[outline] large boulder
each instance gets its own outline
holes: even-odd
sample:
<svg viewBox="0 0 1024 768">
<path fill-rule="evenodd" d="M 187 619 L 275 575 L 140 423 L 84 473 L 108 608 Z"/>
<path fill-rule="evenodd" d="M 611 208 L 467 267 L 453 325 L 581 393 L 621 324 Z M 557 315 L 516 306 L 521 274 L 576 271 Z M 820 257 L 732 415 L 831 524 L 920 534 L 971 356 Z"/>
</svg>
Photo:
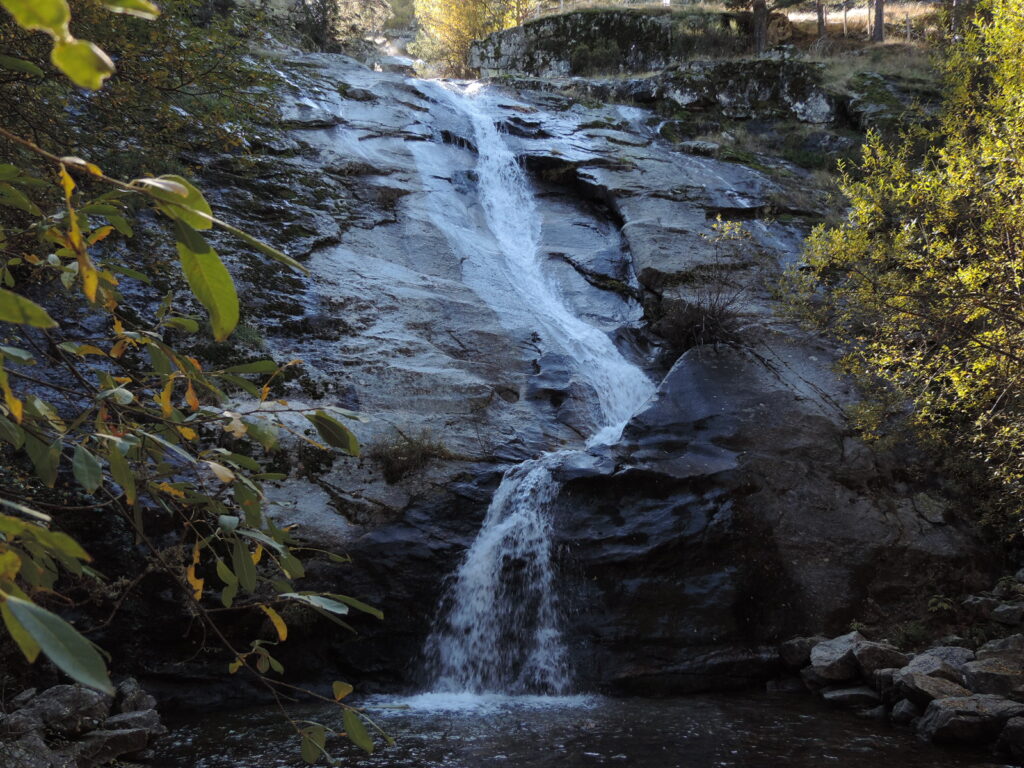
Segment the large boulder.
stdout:
<svg viewBox="0 0 1024 768">
<path fill-rule="evenodd" d="M 1002 657 L 1010 655 L 1024 656 L 1024 634 L 1016 634 L 1007 637 L 990 641 L 981 646 L 976 653 L 976 658 L 981 659 L 996 657 Z"/>
<path fill-rule="evenodd" d="M 963 683 L 962 665 L 958 668 L 947 662 L 942 658 L 929 652 L 925 652 L 912 658 L 904 667 L 903 672 L 917 674 L 942 679 L 959 684 Z"/>
<path fill-rule="evenodd" d="M 917 725 L 918 734 L 933 742 L 945 744 L 985 744 L 994 741 L 1011 718 L 1024 714 L 1024 704 L 1012 701 L 1003 697 L 991 695 L 973 695 L 969 696 L 937 699 L 931 702 Z"/>
<path fill-rule="evenodd" d="M 965 697 L 970 695 L 971 691 L 958 684 L 945 679 L 928 676 L 908 669 L 897 671 L 893 679 L 897 695 L 910 700 L 921 707 L 929 706 L 930 701 L 952 697 Z"/>
<path fill-rule="evenodd" d="M 74 737 L 99 727 L 106 719 L 110 712 L 112 700 L 109 696 L 78 685 L 59 685 L 46 690 L 31 699 L 22 707 L 4 718 L 0 730 L 11 735 L 33 731 L 44 731 L 63 737 Z"/>
<path fill-rule="evenodd" d="M 886 643 L 880 643 L 867 640 L 863 640 L 853 644 L 853 654 L 862 675 L 866 680 L 871 680 L 878 670 L 890 668 L 900 668 L 907 663 L 909 655 Z"/>
<path fill-rule="evenodd" d="M 866 639 L 858 632 L 854 632 L 819 643 L 812 648 L 810 659 L 812 669 L 819 678 L 826 680 L 840 682 L 854 679 L 859 675 L 855 657 L 855 646 Z"/>
<path fill-rule="evenodd" d="M 814 646 L 826 640 L 823 636 L 794 637 L 780 644 L 779 655 L 786 668 L 792 671 L 799 671 L 811 663 L 811 652 Z"/>
<path fill-rule="evenodd" d="M 966 686 L 976 693 L 1001 695 L 1019 699 L 1024 697 L 1024 656 L 1014 653 L 1007 653 L 999 655 L 990 656 L 965 663 L 964 676 Z"/>
</svg>

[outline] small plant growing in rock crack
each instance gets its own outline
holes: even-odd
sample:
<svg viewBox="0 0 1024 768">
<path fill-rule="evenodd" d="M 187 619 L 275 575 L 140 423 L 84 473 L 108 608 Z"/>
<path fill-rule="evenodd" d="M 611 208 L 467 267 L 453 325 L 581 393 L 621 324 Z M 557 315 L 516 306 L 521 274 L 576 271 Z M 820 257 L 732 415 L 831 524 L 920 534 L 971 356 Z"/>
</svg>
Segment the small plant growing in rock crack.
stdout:
<svg viewBox="0 0 1024 768">
<path fill-rule="evenodd" d="M 748 289 L 736 281 L 730 260 L 735 258 L 751 237 L 748 230 L 738 222 L 723 221 L 720 215 L 712 226 L 713 233 L 705 236 L 714 246 L 712 262 L 699 271 L 699 283 L 688 298 L 661 298 L 661 315 L 651 328 L 666 340 L 674 353 L 678 355 L 693 347 L 710 344 L 715 345 L 734 341 L 739 306 Z"/>
<path fill-rule="evenodd" d="M 392 434 L 385 438 L 370 445 L 366 451 L 366 455 L 380 464 L 386 483 L 392 484 L 411 474 L 424 468 L 432 458 L 443 459 L 452 457 L 452 453 L 425 428 L 417 434 L 409 435 L 394 426 Z"/>
<path fill-rule="evenodd" d="M 339 419 L 360 419 L 340 408 L 302 409 L 271 398 L 271 384 L 296 362 L 252 361 L 209 370 L 170 341 L 202 332 L 199 320 L 175 310 L 172 292 L 152 311 L 140 312 L 125 301 L 130 288 L 152 283 L 142 263 L 126 264 L 106 243 L 133 235 L 130 217 L 143 208 L 172 228 L 181 270 L 192 295 L 207 312 L 214 341 L 223 342 L 238 328 L 240 305 L 232 276 L 204 234 L 218 228 L 290 270 L 308 271 L 287 255 L 214 216 L 202 191 L 178 174 L 119 181 L 88 160 L 56 154 L 1 126 L 0 136 L 16 163 L 0 164 L 0 251 L 5 257 L 0 300 L 5 346 L 0 347 L 0 438 L 5 453 L 33 468 L 37 482 L 31 487 L 0 486 L 0 616 L 10 638 L 30 664 L 43 655 L 76 682 L 107 694 L 114 692 L 103 655 L 79 630 L 48 607 L 63 587 L 102 578 L 81 543 L 61 530 L 60 512 L 77 509 L 122 520 L 148 554 L 148 565 L 166 575 L 204 632 L 220 643 L 231 659 L 228 672 L 248 672 L 280 703 L 297 692 L 340 707 L 346 737 L 369 753 L 374 747 L 363 712 L 342 702 L 353 686 L 337 681 L 327 696 L 288 683 L 271 649 L 287 640 L 289 627 L 282 615 L 299 608 L 345 627 L 340 617 L 355 609 L 382 619 L 380 611 L 348 595 L 300 590 L 304 554 L 317 553 L 339 563 L 347 559 L 306 545 L 268 516 L 264 483 L 285 477 L 267 471 L 265 463 L 283 433 L 320 448 L 358 456 L 358 438 Z M 25 32 L 45 32 L 51 63 L 79 87 L 97 92 L 114 72 L 114 63 L 98 45 L 72 37 L 68 0 L 0 0 L 0 5 Z M 325 746 L 329 728 L 291 719 L 306 762 L 333 761 Z M 263 638 L 240 641 L 227 633 L 221 617 L 241 610 L 264 618 Z M 161 11 L 147 0 L 99 0 L 106 10 L 153 20 Z M 0 67 L 29 83 L 44 73 L 34 62 L 3 56 Z M 74 319 L 61 324 L 51 314 L 57 307 Z M 295 421 L 315 427 L 315 436 L 302 435 Z M 246 393 L 249 400 L 229 399 L 225 391 Z M 87 502 L 70 507 L 72 495 Z"/>
<path fill-rule="evenodd" d="M 929 599 L 928 606 L 928 611 L 933 614 L 954 614 L 956 608 L 954 600 L 948 596 L 942 595 L 934 595 Z"/>
</svg>

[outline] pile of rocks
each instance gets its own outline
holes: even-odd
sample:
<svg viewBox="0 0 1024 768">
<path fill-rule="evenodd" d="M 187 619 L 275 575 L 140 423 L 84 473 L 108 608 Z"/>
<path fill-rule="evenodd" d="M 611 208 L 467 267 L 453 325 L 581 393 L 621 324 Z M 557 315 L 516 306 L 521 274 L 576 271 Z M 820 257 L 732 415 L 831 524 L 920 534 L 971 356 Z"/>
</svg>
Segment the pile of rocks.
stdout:
<svg viewBox="0 0 1024 768">
<path fill-rule="evenodd" d="M 90 768 L 109 764 L 120 758 L 144 759 L 153 739 L 167 733 L 156 710 L 156 701 L 133 679 L 127 679 L 118 686 L 114 697 L 75 685 L 59 685 L 41 692 L 31 689 L 18 695 L 7 704 L 7 712 L 0 717 L 0 764 L 5 768 Z"/>
<path fill-rule="evenodd" d="M 1024 635 L 1019 634 L 986 643 L 976 651 L 957 646 L 939 646 L 915 655 L 907 654 L 884 642 L 872 642 L 856 631 L 835 638 L 803 637 L 784 642 L 779 650 L 783 663 L 790 671 L 798 671 L 804 685 L 817 693 L 825 702 L 854 709 L 862 714 L 914 727 L 924 739 L 943 744 L 997 745 L 1017 759 L 1024 759 Z"/>
</svg>

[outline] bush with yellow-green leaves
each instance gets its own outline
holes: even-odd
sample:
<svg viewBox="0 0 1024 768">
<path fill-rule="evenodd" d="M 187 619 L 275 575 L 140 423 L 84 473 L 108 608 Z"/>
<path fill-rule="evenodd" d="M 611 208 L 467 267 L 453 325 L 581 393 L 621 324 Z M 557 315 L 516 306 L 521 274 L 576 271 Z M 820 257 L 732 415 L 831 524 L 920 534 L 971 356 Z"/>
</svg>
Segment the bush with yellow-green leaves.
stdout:
<svg viewBox="0 0 1024 768">
<path fill-rule="evenodd" d="M 283 477 L 265 470 L 264 460 L 286 433 L 324 449 L 358 456 L 360 443 L 344 422 L 360 417 L 342 409 L 299 410 L 271 397 L 271 387 L 284 368 L 267 359 L 212 371 L 168 342 L 173 335 L 201 333 L 200 319 L 176 310 L 170 294 L 149 317 L 130 308 L 123 296 L 129 284 L 150 281 L 143 267 L 130 261 L 131 248 L 106 249 L 112 239 L 133 237 L 132 219 L 143 209 L 155 211 L 171 228 L 182 274 L 193 296 L 207 312 L 210 332 L 216 341 L 228 340 L 238 323 L 240 307 L 232 277 L 206 236 L 217 228 L 288 270 L 306 271 L 290 257 L 216 217 L 200 189 L 181 175 L 144 176 L 125 181 L 107 174 L 91 159 L 52 151 L 16 131 L 0 122 L 0 148 L 13 162 L 0 162 L 0 257 L 0 321 L 7 345 L 0 346 L 0 437 L 6 453 L 26 456 L 40 485 L 50 487 L 70 475 L 98 513 L 124 517 L 155 565 L 172 578 L 211 636 L 223 643 L 228 671 L 252 674 L 275 695 L 292 690 L 272 649 L 289 637 L 281 607 L 300 606 L 339 624 L 350 609 L 381 616 L 376 609 L 346 595 L 305 591 L 296 585 L 304 574 L 302 555 L 310 550 L 268 516 L 263 483 Z M 113 691 L 103 656 L 77 629 L 46 606 L 63 579 L 96 579 L 101 568 L 75 539 L 55 527 L 50 517 L 9 488 L 0 488 L 0 612 L 5 628 L 29 663 L 43 655 L 75 681 L 107 693 Z M 117 72 L 113 59 L 96 43 L 77 38 L 68 0 L 0 0 L 0 5 L 22 30 L 48 41 L 50 64 L 80 88 L 96 91 Z M 209 605 L 256 611 L 268 620 L 276 640 L 256 639 L 241 647 L 223 632 Z M 325 700 L 339 704 L 346 737 L 369 752 L 374 745 L 361 712 L 341 702 L 352 687 L 339 681 Z M 156 510 L 176 521 L 186 562 L 175 559 L 151 540 L 148 517 Z M 330 730 L 320 723 L 294 722 L 306 761 L 330 760 L 326 743 Z M 161 10 L 148 0 L 96 0 L 87 10 L 157 20 Z M 25 80 L 24 89 L 47 74 L 40 62 L 8 54 L 0 55 L 0 73 Z M 62 323 L 63 311 L 102 318 L 100 323 Z M 288 416 L 307 419 L 311 430 L 298 430 Z"/>
<path fill-rule="evenodd" d="M 1007 534 L 1018 537 L 1024 494 L 1024 100 L 1024 7 L 1015 0 L 984 0 L 972 27 L 946 50 L 946 101 L 940 127 L 930 134 L 918 127 L 894 147 L 875 136 L 867 142 L 858 176 L 845 178 L 844 190 L 852 203 L 848 220 L 838 228 L 819 227 L 807 243 L 805 263 L 788 276 L 803 312 L 848 344 L 844 366 L 861 380 L 869 397 L 861 412 L 865 431 L 878 435 L 902 422 L 951 459 L 948 466 L 961 468 L 968 463 L 987 474 L 995 489 L 992 520 L 1006 526 Z"/>
</svg>

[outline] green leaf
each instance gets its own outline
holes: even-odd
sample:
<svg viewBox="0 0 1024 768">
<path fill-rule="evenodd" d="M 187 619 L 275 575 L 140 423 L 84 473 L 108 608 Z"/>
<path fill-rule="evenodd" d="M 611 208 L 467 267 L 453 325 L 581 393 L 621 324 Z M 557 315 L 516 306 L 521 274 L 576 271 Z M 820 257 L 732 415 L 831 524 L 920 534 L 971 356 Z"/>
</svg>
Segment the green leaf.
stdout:
<svg viewBox="0 0 1024 768">
<path fill-rule="evenodd" d="M 80 87 L 92 90 L 99 90 L 105 79 L 114 73 L 116 67 L 104 51 L 90 41 L 75 41 L 58 41 L 51 52 L 51 62 Z"/>
<path fill-rule="evenodd" d="M 247 418 L 242 420 L 247 425 L 249 435 L 256 439 L 265 450 L 269 451 L 278 443 L 278 429 L 276 425 L 265 419 L 259 418 Z"/>
<path fill-rule="evenodd" d="M 44 76 L 43 70 L 33 63 L 23 59 L 2 55 L 0 55 L 0 68 L 23 73 L 31 76 L 38 77 Z"/>
<path fill-rule="evenodd" d="M 0 4 L 11 14 L 19 25 L 28 30 L 43 30 L 55 37 L 61 37 L 67 35 L 67 28 L 71 17 L 69 8 L 66 0 L 0 0 Z"/>
<path fill-rule="evenodd" d="M 94 646 L 65 621 L 54 614 L 30 602 L 8 595 L 5 602 L 13 615 L 52 662 L 77 682 L 110 695 L 114 693 L 104 662 Z"/>
<path fill-rule="evenodd" d="M 319 410 L 312 414 L 306 414 L 306 418 L 314 425 L 322 438 L 330 445 L 340 449 L 352 456 L 358 457 L 360 453 L 359 443 L 355 435 L 347 428 L 323 410 Z"/>
<path fill-rule="evenodd" d="M 37 475 L 46 486 L 52 488 L 56 483 L 60 454 L 60 441 L 58 440 L 49 445 L 26 433 L 25 449 L 35 468 Z"/>
<path fill-rule="evenodd" d="M 279 596 L 309 605 L 337 615 L 347 615 L 349 611 L 348 607 L 344 604 L 321 595 L 300 593 L 284 593 Z"/>
<path fill-rule="evenodd" d="M 41 650 L 39 645 L 32 637 L 24 627 L 15 617 L 6 603 L 0 603 L 0 614 L 9 634 L 18 646 L 29 663 L 35 663 Z"/>
<path fill-rule="evenodd" d="M 229 515 L 222 515 L 218 517 L 218 526 L 224 531 L 230 533 L 235 531 L 238 527 L 240 523 L 240 517 Z"/>
<path fill-rule="evenodd" d="M 232 554 L 232 569 L 237 576 L 240 584 L 248 592 L 254 592 L 257 582 L 257 572 L 255 566 L 252 561 L 252 557 L 248 549 L 241 539 L 236 539 Z"/>
<path fill-rule="evenodd" d="M 171 218 L 183 222 L 196 230 L 209 230 L 212 226 L 212 209 L 198 188 L 181 176 L 173 175 L 166 175 L 153 179 L 135 180 L 147 187 L 152 195 L 157 198 L 157 208 Z"/>
<path fill-rule="evenodd" d="M 16 449 L 21 448 L 25 440 L 25 433 L 23 429 L 15 424 L 5 417 L 0 414 L 0 438 L 10 444 Z"/>
<path fill-rule="evenodd" d="M 50 328 L 58 325 L 43 308 L 26 298 L 6 289 L 0 289 L 0 321 L 11 323 L 23 324 L 43 328 Z"/>
<path fill-rule="evenodd" d="M 230 374 L 219 374 L 218 376 L 224 381 L 237 387 L 254 397 L 259 398 L 261 394 L 261 389 L 251 382 L 238 376 Z"/>
<path fill-rule="evenodd" d="M 164 325 L 190 333 L 196 333 L 199 329 L 199 325 L 197 321 L 188 317 L 171 317 L 164 320 Z"/>
<path fill-rule="evenodd" d="M 175 227 L 178 252 L 184 274 L 194 295 L 209 313 L 215 340 L 222 341 L 227 338 L 237 325 L 239 314 L 239 302 L 233 281 L 230 274 L 212 247 L 191 227 L 183 221 L 175 220 Z"/>
<path fill-rule="evenodd" d="M 111 473 L 115 481 L 122 489 L 127 499 L 129 504 L 133 503 L 136 497 L 136 487 L 135 478 L 126 459 L 121 453 L 117 445 L 111 445 L 108 457 Z"/>
<path fill-rule="evenodd" d="M 270 374 L 276 372 L 279 367 L 273 360 L 262 360 L 234 366 L 224 369 L 222 373 L 247 374 Z"/>
<path fill-rule="evenodd" d="M 102 468 L 97 458 L 82 445 L 78 445 L 75 449 L 72 466 L 74 475 L 79 484 L 91 494 L 99 488 L 102 482 Z"/>
<path fill-rule="evenodd" d="M 15 208 L 29 213 L 35 216 L 42 216 L 42 211 L 24 193 L 7 183 L 0 183 L 0 205 Z"/>
<path fill-rule="evenodd" d="M 382 611 L 359 600 L 345 595 L 330 593 L 329 597 L 336 599 L 358 610 L 374 616 L 379 619 L 383 620 L 384 616 Z"/>
<path fill-rule="evenodd" d="M 105 7 L 111 12 L 131 15 L 148 20 L 154 20 L 160 15 L 160 11 L 158 7 L 152 3 L 145 0 L 102 0 Z"/>
<path fill-rule="evenodd" d="M 358 715 L 354 710 L 346 709 L 343 712 L 343 724 L 349 739 L 356 745 L 364 750 L 368 753 L 372 754 L 374 750 L 374 744 L 370 736 Z"/>
<path fill-rule="evenodd" d="M 324 726 L 319 725 L 315 725 L 303 729 L 301 732 L 301 755 L 304 761 L 311 765 L 317 763 L 322 755 L 325 754 L 326 730 Z"/>
</svg>

